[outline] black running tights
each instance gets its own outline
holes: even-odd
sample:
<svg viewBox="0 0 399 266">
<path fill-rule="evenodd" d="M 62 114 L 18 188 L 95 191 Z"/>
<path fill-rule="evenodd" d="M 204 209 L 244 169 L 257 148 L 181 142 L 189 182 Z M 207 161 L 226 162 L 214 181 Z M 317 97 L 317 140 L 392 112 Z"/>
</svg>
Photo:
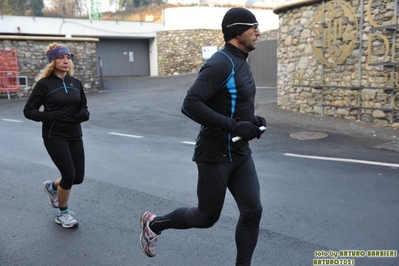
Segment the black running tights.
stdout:
<svg viewBox="0 0 399 266">
<path fill-rule="evenodd" d="M 52 160 L 60 172 L 61 176 L 61 180 L 60 184 L 61 188 L 66 190 L 70 189 L 73 185 L 82 183 L 84 178 L 85 168 L 85 159 L 83 143 L 82 138 L 77 139 L 73 140 L 50 138 L 43 138 L 46 149 Z"/>
<path fill-rule="evenodd" d="M 163 230 L 171 228 L 178 229 L 201 228 L 208 228 L 214 225 L 218 221 L 224 203 L 227 187 L 233 196 L 238 206 L 240 214 L 236 229 L 235 236 L 237 251 L 236 265 L 243 266 L 250 265 L 253 253 L 257 243 L 259 231 L 259 225 L 262 213 L 262 206 L 260 200 L 260 191 L 258 179 L 254 163 L 251 156 L 248 160 L 239 162 L 216 164 L 198 162 L 198 183 L 197 187 L 198 207 L 185 207 L 177 209 L 168 214 L 156 217 L 151 225 L 152 230 L 159 233 Z"/>
</svg>

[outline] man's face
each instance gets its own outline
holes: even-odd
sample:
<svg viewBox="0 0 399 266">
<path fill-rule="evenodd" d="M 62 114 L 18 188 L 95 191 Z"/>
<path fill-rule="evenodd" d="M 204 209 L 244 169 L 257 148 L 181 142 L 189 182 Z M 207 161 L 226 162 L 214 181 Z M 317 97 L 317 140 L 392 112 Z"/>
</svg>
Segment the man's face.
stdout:
<svg viewBox="0 0 399 266">
<path fill-rule="evenodd" d="M 245 52 L 249 52 L 255 49 L 256 47 L 256 43 L 257 39 L 260 35 L 260 32 L 258 26 L 259 25 L 255 25 L 249 28 L 249 29 L 239 36 L 238 37 L 238 41 L 239 49 Z"/>
</svg>

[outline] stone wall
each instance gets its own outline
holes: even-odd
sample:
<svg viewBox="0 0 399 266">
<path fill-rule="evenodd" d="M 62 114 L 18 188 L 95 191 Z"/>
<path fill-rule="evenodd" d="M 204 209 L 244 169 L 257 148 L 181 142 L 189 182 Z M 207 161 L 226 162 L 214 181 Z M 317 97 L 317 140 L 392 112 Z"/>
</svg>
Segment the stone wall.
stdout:
<svg viewBox="0 0 399 266">
<path fill-rule="evenodd" d="M 322 1 L 313 1 L 309 4 L 295 6 L 277 11 L 279 16 L 278 79 L 278 104 L 280 108 L 302 113 L 320 114 L 354 120 L 359 119 L 391 126 L 398 127 L 399 95 L 398 72 L 394 66 L 398 57 L 391 55 L 390 50 L 395 47 L 393 36 L 397 34 L 393 28 L 389 29 L 387 25 L 393 24 L 394 14 L 394 0 L 385 0 L 379 1 L 365 0 L 362 8 L 360 0 L 342 1 L 330 0 L 323 5 Z M 394 48 L 396 54 L 398 48 Z"/>
<path fill-rule="evenodd" d="M 225 43 L 222 32 L 221 30 L 181 30 L 179 31 L 172 31 L 158 32 L 157 35 L 158 57 L 158 65 L 159 75 L 187 74 L 188 73 L 197 73 L 202 65 L 207 60 L 203 58 L 202 49 L 203 46 L 216 46 L 218 50 L 223 48 Z M 257 42 L 269 40 L 277 40 L 278 30 L 270 30 L 272 31 L 262 32 Z"/>
<path fill-rule="evenodd" d="M 21 89 L 21 94 L 18 96 L 28 96 L 35 82 L 35 76 L 47 65 L 47 60 L 44 54 L 46 46 L 53 42 L 59 42 L 67 45 L 74 55 L 75 72 L 75 76 L 81 80 L 87 92 L 98 90 L 97 64 L 96 43 L 99 39 L 87 38 L 80 39 L 72 38 L 20 37 L 4 36 L 0 36 L 0 50 L 17 50 L 19 71 L 21 76 L 27 76 L 28 80 L 28 86 Z M 202 50 L 203 46 L 216 46 L 218 50 L 223 48 L 225 44 L 221 30 L 180 30 L 178 31 L 165 31 L 157 33 L 158 59 L 158 69 L 159 75 L 171 75 L 178 74 L 197 73 L 206 59 L 203 58 Z M 271 40 L 277 38 L 278 30 L 261 33 L 259 41 Z"/>
<path fill-rule="evenodd" d="M 271 30 L 269 31 L 261 32 L 259 37 L 257 41 L 258 42 L 273 40 L 277 40 L 278 38 L 279 30 Z"/>
<path fill-rule="evenodd" d="M 205 61 L 202 55 L 202 46 L 215 46 L 219 49 L 223 48 L 224 44 L 223 34 L 222 34 L 221 30 L 202 30 L 187 30 L 165 31 L 157 33 L 158 59 L 158 67 L 159 75 L 170 75 L 177 74 L 196 73 Z"/>
<path fill-rule="evenodd" d="M 37 37 L 26 37 L 0 36 L 0 50 L 4 50 L 8 51 L 13 50 L 17 50 L 17 56 L 19 72 L 19 76 L 27 76 L 28 82 L 28 86 L 21 89 L 20 97 L 29 95 L 35 83 L 35 78 L 39 73 L 47 64 L 47 59 L 45 55 L 45 48 L 51 43 L 58 42 L 66 45 L 73 54 L 73 61 L 75 65 L 75 77 L 82 81 L 85 91 L 89 92 L 98 90 L 97 64 L 96 47 L 96 43 L 99 39 L 87 38 L 81 38 L 77 39 L 73 38 L 59 38 Z"/>
</svg>

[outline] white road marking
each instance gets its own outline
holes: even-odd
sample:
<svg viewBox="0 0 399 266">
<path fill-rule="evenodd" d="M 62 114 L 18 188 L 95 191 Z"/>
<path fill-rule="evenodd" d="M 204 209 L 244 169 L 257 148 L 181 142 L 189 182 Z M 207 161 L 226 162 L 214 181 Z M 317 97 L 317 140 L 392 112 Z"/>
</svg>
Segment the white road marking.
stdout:
<svg viewBox="0 0 399 266">
<path fill-rule="evenodd" d="M 373 165 L 384 166 L 390 167 L 399 168 L 399 164 L 386 163 L 370 161 L 359 160 L 349 159 L 339 158 L 327 157 L 313 156 L 294 154 L 290 153 L 286 153 L 283 155 L 287 156 L 304 158 L 320 160 L 334 161 L 345 162 L 356 163 Z"/>
<path fill-rule="evenodd" d="M 113 135 L 128 137 L 135 138 L 143 138 L 143 136 L 134 135 L 126 134 L 119 133 L 113 132 L 108 132 L 108 134 Z"/>
<path fill-rule="evenodd" d="M 195 145 L 196 143 L 195 142 L 185 141 L 180 142 L 183 144 Z"/>
<path fill-rule="evenodd" d="M 19 123 L 24 122 L 20 120 L 6 119 L 0 119 L 7 122 L 12 122 Z"/>
</svg>

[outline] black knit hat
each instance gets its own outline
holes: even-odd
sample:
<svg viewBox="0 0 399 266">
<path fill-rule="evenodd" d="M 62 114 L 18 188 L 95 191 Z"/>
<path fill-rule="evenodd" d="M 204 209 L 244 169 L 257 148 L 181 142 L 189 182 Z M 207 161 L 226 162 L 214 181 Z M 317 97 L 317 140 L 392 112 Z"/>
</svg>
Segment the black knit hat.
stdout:
<svg viewBox="0 0 399 266">
<path fill-rule="evenodd" d="M 224 40 L 227 41 L 239 35 L 240 35 L 251 27 L 251 25 L 233 25 L 231 24 L 238 23 L 258 23 L 253 13 L 248 10 L 244 8 L 231 8 L 231 9 L 227 11 L 222 21 L 222 31 L 224 35 Z"/>
</svg>

